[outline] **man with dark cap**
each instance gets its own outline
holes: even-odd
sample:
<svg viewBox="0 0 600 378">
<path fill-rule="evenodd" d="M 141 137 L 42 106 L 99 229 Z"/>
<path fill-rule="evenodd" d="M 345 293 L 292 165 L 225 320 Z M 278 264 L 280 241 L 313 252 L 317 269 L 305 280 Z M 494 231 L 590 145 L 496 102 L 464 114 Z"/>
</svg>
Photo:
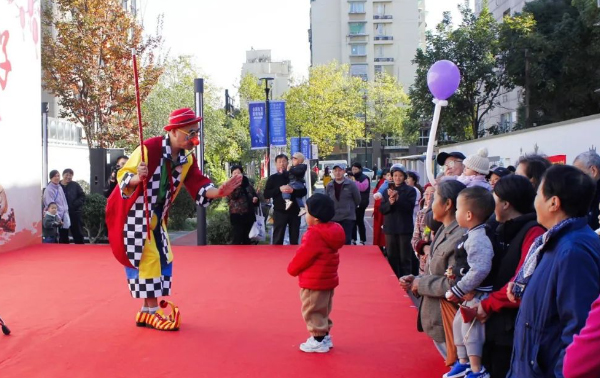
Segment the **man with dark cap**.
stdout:
<svg viewBox="0 0 600 378">
<path fill-rule="evenodd" d="M 339 223 L 344 229 L 346 236 L 346 245 L 351 244 L 352 237 L 352 233 L 356 219 L 356 208 L 359 206 L 361 198 L 358 188 L 353 181 L 344 176 L 345 171 L 343 165 L 335 164 L 333 170 L 334 180 L 327 185 L 326 194 L 334 201 L 335 214 L 332 221 Z"/>
<path fill-rule="evenodd" d="M 444 172 L 445 176 L 459 176 L 463 173 L 464 167 L 463 162 L 466 158 L 464 154 L 460 152 L 455 151 L 450 153 L 442 152 L 438 154 L 436 160 L 438 164 L 444 168 Z"/>
</svg>

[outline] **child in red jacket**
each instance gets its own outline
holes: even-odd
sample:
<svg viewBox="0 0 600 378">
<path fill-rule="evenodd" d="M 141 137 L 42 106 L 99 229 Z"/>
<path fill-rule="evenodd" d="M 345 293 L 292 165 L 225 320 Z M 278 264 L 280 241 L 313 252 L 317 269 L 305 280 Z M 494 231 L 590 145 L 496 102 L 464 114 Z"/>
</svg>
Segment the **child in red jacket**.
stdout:
<svg viewBox="0 0 600 378">
<path fill-rule="evenodd" d="M 300 350 L 309 353 L 315 352 L 322 353 L 328 352 L 333 346 L 329 332 L 333 324 L 329 316 L 332 309 L 332 300 L 334 289 L 339 283 L 338 273 L 339 259 L 338 250 L 345 244 L 345 234 L 343 229 L 338 223 L 330 222 L 334 215 L 334 201 L 324 194 L 315 194 L 307 200 L 306 205 L 307 210 L 306 221 L 309 227 L 302 239 L 301 244 L 288 267 L 288 273 L 293 276 L 299 276 L 300 295 L 302 303 L 301 311 L 311 337 L 304 343 L 300 344 Z"/>
</svg>

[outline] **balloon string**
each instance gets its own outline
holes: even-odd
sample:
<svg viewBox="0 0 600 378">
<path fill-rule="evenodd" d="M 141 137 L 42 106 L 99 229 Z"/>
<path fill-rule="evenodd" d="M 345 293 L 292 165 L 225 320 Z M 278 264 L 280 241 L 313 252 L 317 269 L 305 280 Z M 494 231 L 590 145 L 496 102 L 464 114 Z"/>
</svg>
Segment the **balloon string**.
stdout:
<svg viewBox="0 0 600 378">
<path fill-rule="evenodd" d="M 141 154 L 141 158 L 142 162 L 145 162 L 144 150 L 143 137 L 143 133 L 141 111 L 140 97 L 138 79 L 138 74 L 137 61 L 135 51 L 135 49 L 132 49 L 133 68 L 134 72 L 135 86 L 136 101 L 137 109 L 138 129 L 140 144 Z M 147 227 L 147 236 L 148 240 L 151 240 L 150 221 L 150 215 L 148 202 L 147 195 L 147 183 L 145 178 L 142 182 L 143 188 L 143 192 L 145 215 Z"/>
<path fill-rule="evenodd" d="M 427 176 L 431 185 L 435 186 L 436 183 L 434 174 L 433 173 L 433 152 L 434 144 L 436 140 L 436 136 L 440 115 L 442 107 L 447 106 L 448 102 L 444 100 L 433 99 L 435 105 L 434 114 L 430 130 L 425 163 L 426 167 Z"/>
</svg>

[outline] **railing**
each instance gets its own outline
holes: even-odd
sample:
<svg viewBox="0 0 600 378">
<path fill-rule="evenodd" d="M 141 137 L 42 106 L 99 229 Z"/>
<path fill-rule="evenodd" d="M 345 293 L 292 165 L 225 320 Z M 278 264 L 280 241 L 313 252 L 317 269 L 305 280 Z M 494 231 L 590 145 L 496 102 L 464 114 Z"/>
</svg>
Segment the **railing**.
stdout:
<svg viewBox="0 0 600 378">
<path fill-rule="evenodd" d="M 394 60 L 394 58 L 385 58 L 379 57 L 374 59 L 375 62 L 393 62 Z"/>
<path fill-rule="evenodd" d="M 394 17 L 391 15 L 374 15 L 373 18 L 376 19 L 391 19 Z"/>
<path fill-rule="evenodd" d="M 375 35 L 374 40 L 393 40 L 393 36 L 376 36 Z"/>
</svg>

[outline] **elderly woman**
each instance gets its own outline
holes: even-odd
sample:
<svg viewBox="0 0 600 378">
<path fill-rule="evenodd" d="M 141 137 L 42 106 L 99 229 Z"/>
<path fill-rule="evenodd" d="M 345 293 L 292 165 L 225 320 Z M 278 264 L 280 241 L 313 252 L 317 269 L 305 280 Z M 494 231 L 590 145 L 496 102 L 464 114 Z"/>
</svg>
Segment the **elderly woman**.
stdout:
<svg viewBox="0 0 600 378">
<path fill-rule="evenodd" d="M 508 373 L 513 346 L 514 327 L 519 305 L 508 300 L 506 288 L 509 281 L 518 271 L 535 239 L 546 231 L 537 222 L 534 207 L 535 191 L 529 180 L 525 177 L 511 174 L 500 179 L 494 184 L 495 215 L 499 225 L 496 230 L 496 238 L 497 245 L 493 262 L 494 269 L 496 273 L 492 281 L 493 291 L 490 296 L 480 302 L 478 306 L 478 318 L 483 321 L 487 320 L 486 325 L 486 340 L 483 353 L 484 364 L 492 377 L 505 377 Z"/>
<path fill-rule="evenodd" d="M 62 228 L 68 231 L 71 225 L 66 197 L 63 189 L 60 184 L 60 174 L 58 170 L 52 170 L 49 174 L 50 181 L 44 191 L 43 202 L 44 209 L 47 209 L 49 204 L 53 202 L 57 204 L 58 210 L 57 214 L 63 223 Z"/>
<path fill-rule="evenodd" d="M 231 168 L 231 173 L 232 177 L 236 175 L 243 175 L 242 184 L 231 193 L 228 198 L 229 202 L 230 220 L 232 227 L 232 245 L 247 245 L 251 244 L 249 237 L 249 233 L 256 219 L 254 210 L 259 203 L 258 195 L 250 183 L 248 179 L 244 174 L 242 166 L 234 164 Z"/>
<path fill-rule="evenodd" d="M 465 185 L 455 180 L 448 180 L 440 183 L 437 188 L 432 206 L 433 218 L 443 224 L 436 233 L 431 247 L 430 258 L 425 268 L 425 273 L 417 277 L 410 275 L 401 277 L 399 281 L 402 288 L 423 298 L 419 310 L 418 321 L 423 331 L 432 338 L 436 347 L 445 359 L 447 354 L 446 342 L 442 318 L 441 302 L 453 283 L 446 273 L 451 268 L 455 265 L 455 250 L 462 236 L 466 233 L 466 229 L 460 228 L 456 220 L 456 204 L 459 193 L 464 189 Z"/>
</svg>

